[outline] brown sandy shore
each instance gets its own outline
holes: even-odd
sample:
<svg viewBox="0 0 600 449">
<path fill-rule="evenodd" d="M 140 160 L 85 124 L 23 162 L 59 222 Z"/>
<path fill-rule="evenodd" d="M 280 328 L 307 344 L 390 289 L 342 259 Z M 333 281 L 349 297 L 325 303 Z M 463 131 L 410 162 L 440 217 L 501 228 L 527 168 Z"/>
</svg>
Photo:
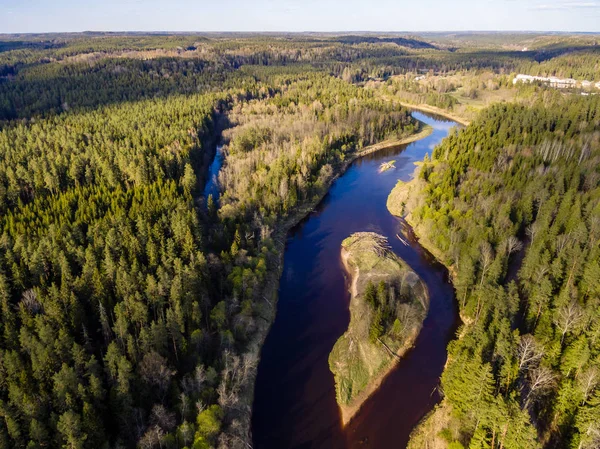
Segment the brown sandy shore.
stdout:
<svg viewBox="0 0 600 449">
<path fill-rule="evenodd" d="M 312 212 L 325 196 L 336 179 L 344 174 L 348 167 L 357 159 L 381 150 L 411 143 L 422 139 L 430 135 L 433 131 L 432 127 L 421 122 L 421 131 L 401 139 L 386 140 L 367 147 L 355 153 L 339 167 L 338 172 L 329 182 L 318 197 L 306 204 L 277 226 L 272 236 L 275 244 L 275 249 L 278 256 L 276 268 L 268 271 L 263 290 L 261 295 L 268 306 L 268 314 L 259 318 L 257 325 L 258 329 L 249 345 L 247 353 L 252 354 L 259 358 L 261 349 L 276 314 L 277 296 L 280 278 L 282 274 L 286 239 L 288 232 Z M 248 383 L 240 393 L 240 409 L 243 415 L 238 417 L 241 427 L 244 431 L 246 440 L 243 446 L 247 447 L 252 444 L 251 427 L 251 419 L 256 373 L 249 377 Z"/>
<path fill-rule="evenodd" d="M 426 104 L 419 104 L 417 105 L 405 102 L 400 102 L 401 105 L 409 109 L 430 113 L 444 117 L 456 122 L 464 126 L 468 126 L 471 122 L 467 119 L 440 108 Z"/>
</svg>

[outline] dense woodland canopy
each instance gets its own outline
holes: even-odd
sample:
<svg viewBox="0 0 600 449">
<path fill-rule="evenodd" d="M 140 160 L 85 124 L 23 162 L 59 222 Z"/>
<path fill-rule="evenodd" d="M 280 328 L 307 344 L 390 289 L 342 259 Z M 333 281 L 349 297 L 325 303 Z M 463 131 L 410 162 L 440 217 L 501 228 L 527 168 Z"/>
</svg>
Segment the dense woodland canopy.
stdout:
<svg viewBox="0 0 600 449">
<path fill-rule="evenodd" d="M 253 378 L 257 354 L 245 352 L 265 307 L 261 294 L 267 271 L 277 260 L 271 233 L 280 221 L 323 192 L 342 164 L 366 144 L 413 133 L 418 127 L 405 109 L 376 97 L 375 93 L 306 67 L 232 70 L 234 64 L 173 57 L 142 59 L 137 57 L 116 59 L 109 57 L 34 65 L 2 83 L 4 104 L 10 104 L 10 117 L 42 117 L 4 122 L 1 129 L 0 190 L 0 293 L 2 317 L 0 431 L 1 447 L 58 447 L 81 448 L 120 447 L 233 447 L 247 439 L 248 404 L 240 401 L 240 393 Z M 211 152 L 220 127 L 229 121 L 227 167 L 222 176 L 222 208 L 209 199 L 207 213 L 196 207 L 206 152 Z"/>
<path fill-rule="evenodd" d="M 512 72 L 595 78 L 599 56 L 592 44 L 576 39 L 578 50 L 534 37 L 530 52 L 488 41 L 483 47 L 414 37 L 187 35 L 81 35 L 3 36 L 0 51 L 0 448 L 174 448 L 247 447 L 249 406 L 244 396 L 253 380 L 257 354 L 248 351 L 259 327 L 273 313 L 263 294 L 268 273 L 277 271 L 279 249 L 273 233 L 322 195 L 345 163 L 367 144 L 412 134 L 419 126 L 397 101 L 407 99 L 449 108 L 455 104 L 451 86 L 416 87 L 413 75 L 467 73 L 475 79 L 485 72 L 497 77 L 473 85 L 473 89 L 509 87 Z M 556 99 L 550 90 L 537 87 L 531 92 L 548 98 L 533 107 L 502 105 L 485 112 L 474 125 L 447 140 L 421 172 L 429 195 L 416 216 L 439 236 L 435 242 L 457 268 L 457 288 L 466 324 L 465 336 L 451 345 L 451 363 L 443 379 L 444 390 L 456 411 L 459 428 L 486 447 L 499 444 L 497 423 L 514 422 L 532 446 L 561 439 L 590 448 L 598 411 L 598 290 L 598 103 L 598 99 Z M 206 163 L 222 130 L 227 161 L 220 177 L 221 201 L 200 198 Z M 521 245 L 527 248 L 518 276 L 509 268 Z M 467 374 L 479 381 L 486 398 L 460 389 L 474 386 Z M 532 358 L 519 367 L 522 347 L 530 342 Z M 363 83 L 377 79 L 386 89 L 365 89 Z M 406 81 L 388 80 L 391 75 L 406 75 Z M 537 375 L 551 379 L 536 386 Z"/>
<path fill-rule="evenodd" d="M 216 370 L 205 363 L 214 360 L 206 318 L 211 312 L 206 256 L 202 253 L 202 232 L 191 194 L 195 187 L 194 154 L 203 150 L 201 139 L 212 132 L 214 108 L 228 98 L 176 97 L 164 102 L 149 101 L 106 108 L 85 114 L 63 115 L 29 124 L 8 125 L 3 132 L 1 272 L 2 326 L 2 412 L 4 419 L 1 440 L 4 447 L 101 447 L 107 444 L 145 444 L 177 429 L 175 424 L 196 419 L 193 404 L 201 398 L 208 404 L 215 401 Z M 194 439 L 194 428 L 182 427 L 186 444 Z M 176 406 L 187 403 L 191 406 L 175 417 Z M 161 426 L 153 434 L 151 425 Z"/>
<path fill-rule="evenodd" d="M 387 139 L 398 139 L 417 131 L 417 125 L 405 108 L 377 97 L 374 92 L 362 89 L 332 77 L 313 74 L 289 84 L 289 76 L 277 82 L 285 86 L 281 92 L 264 101 L 252 101 L 235 106 L 228 117 L 238 126 L 224 135 L 232 137 L 228 147 L 227 165 L 219 177 L 225 193 L 222 202 L 221 216 L 245 216 L 250 220 L 257 211 L 261 216 L 260 223 L 272 223 L 284 212 L 320 193 L 336 172 L 336 167 L 365 146 Z"/>
<path fill-rule="evenodd" d="M 452 416 L 442 433 L 451 441 L 473 448 L 493 447 L 518 448 L 555 447 L 596 448 L 600 443 L 600 289 L 600 102 L 597 97 L 567 99 L 554 96 L 539 101 L 535 106 L 498 105 L 487 110 L 469 127 L 447 138 L 420 171 L 421 198 L 412 213 L 417 226 L 452 268 L 463 323 L 457 340 L 449 345 L 449 363 L 442 378 L 442 388 Z"/>
</svg>

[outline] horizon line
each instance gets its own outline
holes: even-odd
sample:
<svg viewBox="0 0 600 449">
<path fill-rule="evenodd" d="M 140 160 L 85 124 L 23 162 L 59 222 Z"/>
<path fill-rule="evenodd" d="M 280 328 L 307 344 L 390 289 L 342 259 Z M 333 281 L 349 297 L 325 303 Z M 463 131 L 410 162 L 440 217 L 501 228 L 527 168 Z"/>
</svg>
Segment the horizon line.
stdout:
<svg viewBox="0 0 600 449">
<path fill-rule="evenodd" d="M 71 31 L 47 31 L 25 32 L 0 32 L 0 36 L 13 35 L 38 35 L 61 34 L 129 34 L 133 33 L 138 34 L 163 34 L 167 35 L 180 34 L 341 34 L 356 33 L 379 34 L 418 34 L 422 33 L 443 34 L 476 34 L 478 33 L 485 34 L 579 34 L 600 35 L 600 31 L 549 30 L 482 30 L 472 29 L 470 30 L 400 30 L 396 31 L 390 30 L 331 30 L 327 31 L 305 30 L 300 31 L 268 30 L 259 31 L 255 30 L 235 30 L 209 31 L 191 30 L 181 31 L 159 30 L 93 30 Z"/>
</svg>

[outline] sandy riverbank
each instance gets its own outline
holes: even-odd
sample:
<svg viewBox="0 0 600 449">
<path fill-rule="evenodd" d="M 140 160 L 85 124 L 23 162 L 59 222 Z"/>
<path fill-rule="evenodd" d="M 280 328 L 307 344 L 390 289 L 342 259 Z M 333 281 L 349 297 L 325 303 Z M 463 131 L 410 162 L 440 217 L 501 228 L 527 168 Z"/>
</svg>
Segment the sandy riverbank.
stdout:
<svg viewBox="0 0 600 449">
<path fill-rule="evenodd" d="M 433 114 L 447 118 L 451 120 L 459 123 L 464 126 L 468 126 L 471 122 L 465 118 L 443 109 L 433 106 L 425 104 L 419 104 L 417 105 L 405 102 L 400 102 L 401 105 L 409 109 L 416 110 L 424 112 Z"/>
</svg>

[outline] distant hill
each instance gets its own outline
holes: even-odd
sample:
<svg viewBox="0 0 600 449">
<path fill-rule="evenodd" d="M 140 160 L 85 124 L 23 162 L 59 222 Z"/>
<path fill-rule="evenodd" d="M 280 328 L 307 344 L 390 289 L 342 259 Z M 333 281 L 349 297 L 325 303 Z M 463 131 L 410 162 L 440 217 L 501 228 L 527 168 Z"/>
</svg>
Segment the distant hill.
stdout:
<svg viewBox="0 0 600 449">
<path fill-rule="evenodd" d="M 422 49 L 428 48 L 433 49 L 438 48 L 427 42 L 409 38 L 399 37 L 380 37 L 370 36 L 348 35 L 346 36 L 341 36 L 333 39 L 338 42 L 348 44 L 371 43 L 394 43 L 400 46 L 411 48 Z"/>
</svg>

